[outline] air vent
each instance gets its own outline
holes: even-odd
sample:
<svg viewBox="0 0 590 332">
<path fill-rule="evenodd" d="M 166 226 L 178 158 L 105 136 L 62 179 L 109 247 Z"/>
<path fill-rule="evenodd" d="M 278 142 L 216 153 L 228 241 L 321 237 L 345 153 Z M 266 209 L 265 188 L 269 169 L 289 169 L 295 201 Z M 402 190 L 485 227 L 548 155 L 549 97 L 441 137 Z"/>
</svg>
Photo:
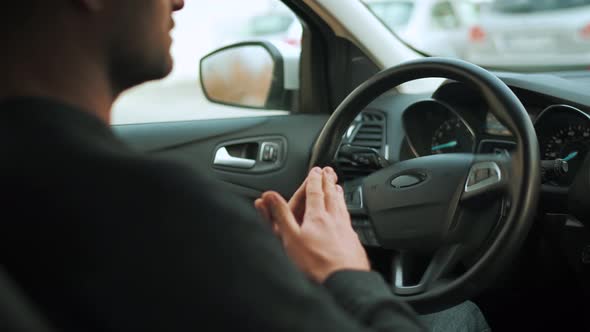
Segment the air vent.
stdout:
<svg viewBox="0 0 590 332">
<path fill-rule="evenodd" d="M 381 152 L 381 150 L 384 144 L 384 115 L 376 112 L 365 112 L 367 111 L 361 113 L 361 119 L 357 125 L 358 129 L 354 135 L 351 144 L 356 146 L 360 146 L 374 148 Z"/>
<path fill-rule="evenodd" d="M 383 144 L 383 125 L 362 123 L 359 128 L 351 143 L 353 145 L 374 148 L 380 150 Z"/>
<path fill-rule="evenodd" d="M 362 115 L 362 120 L 365 122 L 383 122 L 384 118 L 383 114 L 375 113 L 363 112 Z"/>
</svg>

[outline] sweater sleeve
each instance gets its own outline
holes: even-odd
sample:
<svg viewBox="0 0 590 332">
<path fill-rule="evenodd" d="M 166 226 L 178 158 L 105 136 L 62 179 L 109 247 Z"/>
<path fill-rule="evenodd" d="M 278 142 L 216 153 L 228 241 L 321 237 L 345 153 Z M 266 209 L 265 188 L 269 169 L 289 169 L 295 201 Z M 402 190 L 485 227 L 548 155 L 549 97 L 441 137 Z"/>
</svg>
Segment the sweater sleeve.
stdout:
<svg viewBox="0 0 590 332">
<path fill-rule="evenodd" d="M 51 210 L 26 210 L 31 216 L 24 216 L 3 233 L 4 245 L 13 250 L 5 251 L 4 263 L 11 275 L 42 310 L 54 327 L 66 331 L 295 331 L 416 331 L 422 328 L 413 312 L 394 297 L 383 280 L 376 273 L 343 271 L 336 273 L 323 285 L 312 282 L 291 261 L 269 227 L 258 218 L 252 204 L 193 176 L 190 171 L 167 164 L 156 164 L 152 171 L 143 167 L 131 167 L 123 174 L 119 166 L 101 180 L 93 182 L 96 198 L 72 194 L 63 209 L 69 213 L 50 214 Z M 75 180 L 84 183 L 85 177 L 81 176 Z M 69 205 L 81 207 L 72 211 Z"/>
<path fill-rule="evenodd" d="M 421 330 L 421 324 L 415 313 L 408 305 L 394 297 L 389 287 L 380 275 L 375 272 L 370 272 L 346 270 L 333 273 L 324 283 L 324 285 L 340 306 L 351 315 L 363 323 L 378 329 L 389 326 L 394 330 L 404 331 Z M 385 323 L 385 327 L 380 325 Z"/>
</svg>

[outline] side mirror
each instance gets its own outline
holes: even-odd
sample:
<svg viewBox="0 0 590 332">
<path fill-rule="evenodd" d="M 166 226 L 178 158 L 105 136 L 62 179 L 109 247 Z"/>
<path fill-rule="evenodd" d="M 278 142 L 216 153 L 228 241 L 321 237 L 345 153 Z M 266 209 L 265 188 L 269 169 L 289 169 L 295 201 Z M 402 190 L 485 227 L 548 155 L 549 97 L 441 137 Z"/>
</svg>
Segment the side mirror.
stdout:
<svg viewBox="0 0 590 332">
<path fill-rule="evenodd" d="M 295 93 L 298 88 L 298 61 L 295 69 L 293 61 L 285 61 L 284 52 L 270 42 L 256 41 L 235 44 L 216 50 L 202 58 L 200 64 L 200 78 L 203 91 L 208 100 L 213 102 L 227 105 L 259 109 L 290 110 Z M 293 55 L 287 51 L 289 58 L 294 56 L 298 59 L 300 54 Z"/>
</svg>

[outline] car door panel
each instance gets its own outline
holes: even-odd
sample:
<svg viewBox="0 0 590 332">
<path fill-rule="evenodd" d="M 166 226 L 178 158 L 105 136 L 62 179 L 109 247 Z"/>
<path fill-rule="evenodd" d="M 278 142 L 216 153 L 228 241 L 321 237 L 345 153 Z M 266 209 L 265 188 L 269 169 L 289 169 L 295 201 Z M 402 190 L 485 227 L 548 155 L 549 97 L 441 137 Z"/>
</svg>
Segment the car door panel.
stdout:
<svg viewBox="0 0 590 332">
<path fill-rule="evenodd" d="M 291 115 L 191 121 L 125 125 L 112 126 L 115 133 L 132 148 L 156 156 L 177 160 L 187 164 L 199 174 L 222 181 L 229 190 L 251 199 L 259 196 L 263 191 L 274 190 L 288 197 L 295 191 L 306 175 L 310 152 L 314 142 L 324 124 L 328 120 L 328 115 L 317 115 L 293 114 Z M 268 164 L 249 168 L 213 165 L 216 155 L 221 147 L 243 144 L 258 144 L 258 149 L 251 154 L 257 158 L 256 162 L 261 164 L 263 142 L 276 142 L 281 146 L 279 162 L 273 168 Z"/>
</svg>

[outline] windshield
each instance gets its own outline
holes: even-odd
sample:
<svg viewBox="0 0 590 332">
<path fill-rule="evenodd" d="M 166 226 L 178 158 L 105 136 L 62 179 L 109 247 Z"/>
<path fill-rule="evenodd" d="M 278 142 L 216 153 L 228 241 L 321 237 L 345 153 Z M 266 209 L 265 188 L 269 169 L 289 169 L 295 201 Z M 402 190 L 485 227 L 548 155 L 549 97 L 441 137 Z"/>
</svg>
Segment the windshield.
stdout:
<svg viewBox="0 0 590 332">
<path fill-rule="evenodd" d="M 363 2 L 380 21 L 406 43 L 416 49 L 428 55 L 439 56 L 458 57 L 490 69 L 514 71 L 537 72 L 590 69 L 590 0 L 358 0 Z"/>
<path fill-rule="evenodd" d="M 379 2 L 369 2 L 367 5 L 371 10 L 384 24 L 390 28 L 397 28 L 402 27 L 408 24 L 411 15 L 414 8 L 414 5 L 412 1 L 391 1 L 389 2 L 381 1 Z"/>
</svg>

